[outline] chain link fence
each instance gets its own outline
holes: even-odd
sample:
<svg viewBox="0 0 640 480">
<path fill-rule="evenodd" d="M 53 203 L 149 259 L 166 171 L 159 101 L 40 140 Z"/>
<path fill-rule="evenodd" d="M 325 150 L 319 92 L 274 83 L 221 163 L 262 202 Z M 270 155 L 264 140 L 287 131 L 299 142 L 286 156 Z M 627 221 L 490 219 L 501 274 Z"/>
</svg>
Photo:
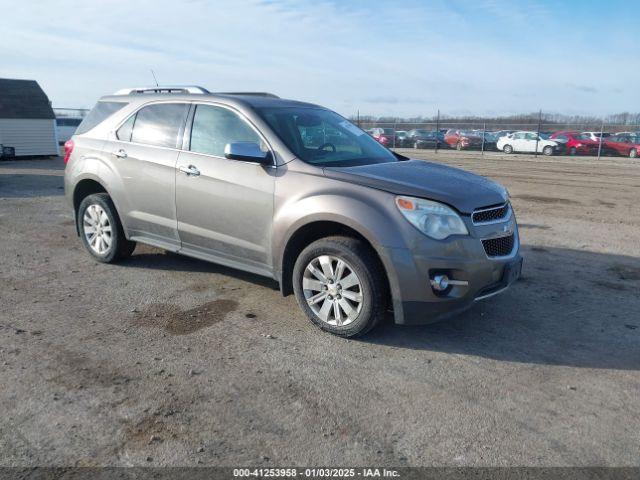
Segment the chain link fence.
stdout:
<svg viewBox="0 0 640 480">
<path fill-rule="evenodd" d="M 429 149 L 437 152 L 442 149 L 473 150 L 482 154 L 486 152 L 507 153 L 524 153 L 550 155 L 579 155 L 599 157 L 620 155 L 635 158 L 640 156 L 640 116 L 631 116 L 629 123 L 609 123 L 595 120 L 575 121 L 550 121 L 541 113 L 538 118 L 498 119 L 489 120 L 477 119 L 469 119 L 459 120 L 437 116 L 430 121 L 420 120 L 416 121 L 397 119 L 391 121 L 387 119 L 381 120 L 358 116 L 351 119 L 381 143 L 390 148 L 402 148 Z"/>
</svg>

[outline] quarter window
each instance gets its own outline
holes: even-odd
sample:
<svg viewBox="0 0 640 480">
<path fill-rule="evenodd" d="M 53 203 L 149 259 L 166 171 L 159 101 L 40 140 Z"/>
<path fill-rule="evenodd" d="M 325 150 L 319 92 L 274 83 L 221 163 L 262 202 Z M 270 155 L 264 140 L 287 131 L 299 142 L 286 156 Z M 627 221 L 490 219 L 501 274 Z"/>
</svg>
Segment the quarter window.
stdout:
<svg viewBox="0 0 640 480">
<path fill-rule="evenodd" d="M 267 150 L 260 137 L 244 120 L 235 113 L 225 108 L 208 105 L 197 105 L 195 112 L 191 134 L 190 151 L 223 157 L 226 144 L 237 142 L 253 142 L 261 146 L 263 150 Z"/>
<path fill-rule="evenodd" d="M 140 109 L 136 115 L 131 136 L 132 142 L 164 147 L 176 148 L 178 138 L 178 134 L 183 123 L 187 112 L 187 104 L 154 104 Z"/>
<path fill-rule="evenodd" d="M 117 130 L 116 135 L 119 140 L 128 142 L 132 140 L 131 139 L 133 127 L 135 121 L 136 115 L 131 115 L 127 120 L 121 127 Z"/>
</svg>

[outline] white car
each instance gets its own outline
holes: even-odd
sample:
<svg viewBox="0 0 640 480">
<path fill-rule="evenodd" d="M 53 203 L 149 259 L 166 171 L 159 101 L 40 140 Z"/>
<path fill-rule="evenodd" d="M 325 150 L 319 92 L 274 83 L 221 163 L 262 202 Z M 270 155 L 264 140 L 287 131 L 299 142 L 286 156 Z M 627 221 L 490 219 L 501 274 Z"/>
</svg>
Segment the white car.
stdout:
<svg viewBox="0 0 640 480">
<path fill-rule="evenodd" d="M 585 135 L 586 135 L 592 140 L 598 142 L 600 141 L 600 137 L 601 133 L 599 132 L 590 131 L 588 132 L 583 132 L 580 134 Z M 611 136 L 611 133 L 605 133 L 602 133 L 603 140 Z"/>
<path fill-rule="evenodd" d="M 537 152 L 548 156 L 561 153 L 563 149 L 562 142 L 541 138 L 536 132 L 524 131 L 519 131 L 508 135 L 500 137 L 497 142 L 497 149 L 505 153 L 510 154 L 515 152 L 530 153 L 535 153 L 537 148 Z"/>
</svg>

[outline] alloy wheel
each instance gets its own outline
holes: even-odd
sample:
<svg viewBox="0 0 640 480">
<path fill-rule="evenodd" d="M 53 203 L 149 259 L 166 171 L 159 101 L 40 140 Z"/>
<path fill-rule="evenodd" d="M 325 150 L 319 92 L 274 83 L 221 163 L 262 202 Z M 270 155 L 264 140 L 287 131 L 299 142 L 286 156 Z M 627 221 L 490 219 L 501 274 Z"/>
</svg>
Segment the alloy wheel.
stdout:
<svg viewBox="0 0 640 480">
<path fill-rule="evenodd" d="M 305 269 L 302 280 L 303 293 L 309 307 L 312 311 L 321 321 L 334 326 L 345 326 L 350 324 L 358 317 L 363 305 L 363 294 L 361 281 L 351 266 L 341 258 L 329 255 L 322 255 L 311 260 Z"/>
<path fill-rule="evenodd" d="M 105 210 L 98 204 L 91 204 L 85 210 L 83 217 L 83 231 L 88 244 L 93 251 L 100 255 L 105 255 L 111 247 L 113 241 L 112 232 L 112 228 Z"/>
</svg>

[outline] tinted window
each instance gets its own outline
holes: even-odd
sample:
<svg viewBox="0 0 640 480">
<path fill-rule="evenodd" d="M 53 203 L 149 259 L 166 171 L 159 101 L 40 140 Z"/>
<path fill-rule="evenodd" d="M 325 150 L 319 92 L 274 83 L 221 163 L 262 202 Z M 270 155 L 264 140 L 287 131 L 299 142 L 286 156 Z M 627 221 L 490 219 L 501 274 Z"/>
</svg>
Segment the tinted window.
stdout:
<svg viewBox="0 0 640 480">
<path fill-rule="evenodd" d="M 177 144 L 178 134 L 184 121 L 187 110 L 187 104 L 156 104 L 145 107 L 138 111 L 131 136 L 132 142 L 164 147 L 175 148 Z"/>
<path fill-rule="evenodd" d="M 126 106 L 127 102 L 109 102 L 99 101 L 82 121 L 76 130 L 76 134 L 82 134 L 92 129 L 116 112 Z"/>
<path fill-rule="evenodd" d="M 133 115 L 117 130 L 116 135 L 119 140 L 126 141 L 131 141 L 132 131 L 136 116 L 137 115 Z"/>
<path fill-rule="evenodd" d="M 253 142 L 262 146 L 263 150 L 266 150 L 266 146 L 262 144 L 261 138 L 246 122 L 235 113 L 225 108 L 206 105 L 198 105 L 195 112 L 191 134 L 190 150 L 194 152 L 209 154 L 223 157 L 226 144 L 237 142 Z"/>
</svg>

